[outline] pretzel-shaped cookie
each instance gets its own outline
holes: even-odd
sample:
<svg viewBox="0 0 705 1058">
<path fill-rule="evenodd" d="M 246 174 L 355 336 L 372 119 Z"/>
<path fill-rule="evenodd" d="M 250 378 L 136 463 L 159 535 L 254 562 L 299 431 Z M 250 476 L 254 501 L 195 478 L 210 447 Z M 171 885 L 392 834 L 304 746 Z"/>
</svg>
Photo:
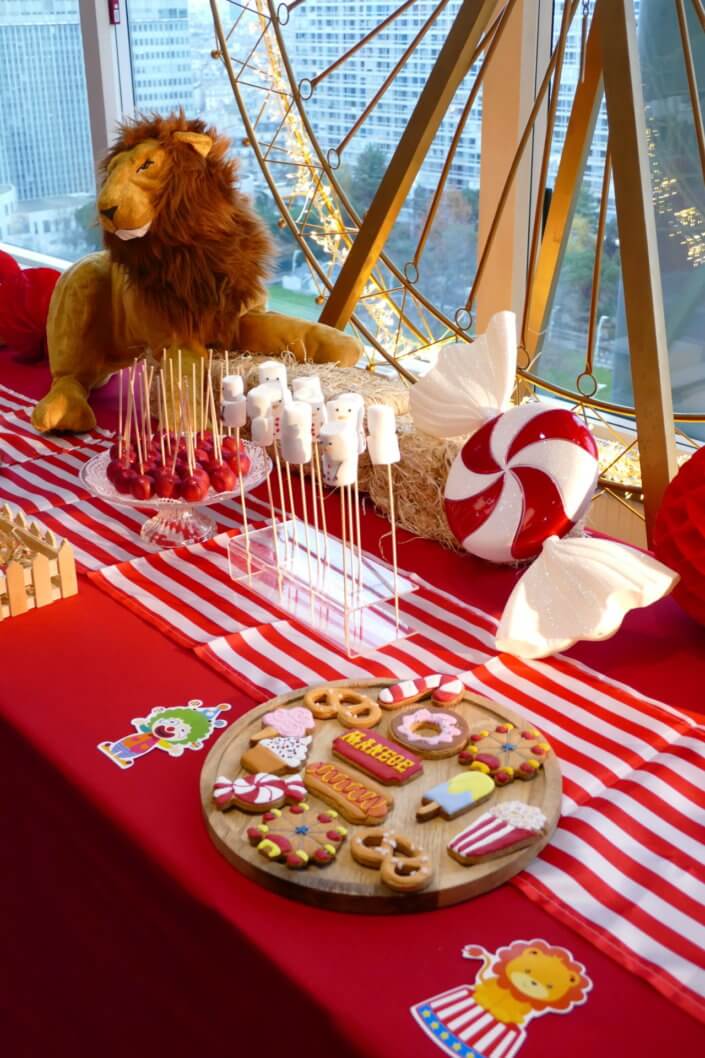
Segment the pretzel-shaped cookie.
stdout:
<svg viewBox="0 0 705 1058">
<path fill-rule="evenodd" d="M 364 866 L 380 870 L 380 880 L 388 887 L 399 892 L 412 892 L 422 890 L 431 882 L 432 870 L 429 857 L 406 836 L 381 829 L 374 829 L 355 836 L 351 843 L 351 853 L 356 862 Z"/>
<path fill-rule="evenodd" d="M 304 703 L 317 719 L 329 719 L 336 717 L 343 726 L 350 728 L 370 728 L 379 723 L 382 713 L 380 706 L 370 698 L 350 688 L 334 688 L 325 686 L 309 690 L 304 697 Z"/>
</svg>

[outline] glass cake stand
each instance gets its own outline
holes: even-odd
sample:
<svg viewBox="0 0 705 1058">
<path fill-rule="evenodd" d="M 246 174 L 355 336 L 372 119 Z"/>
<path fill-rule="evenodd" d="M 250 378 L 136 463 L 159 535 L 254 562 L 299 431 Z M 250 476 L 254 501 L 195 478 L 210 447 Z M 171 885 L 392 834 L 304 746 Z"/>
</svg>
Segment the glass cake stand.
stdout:
<svg viewBox="0 0 705 1058">
<path fill-rule="evenodd" d="M 107 476 L 107 469 L 111 459 L 110 452 L 106 450 L 85 463 L 80 471 L 80 479 L 88 491 L 97 497 L 114 504 L 144 510 L 156 510 L 156 514 L 143 523 L 139 534 L 146 542 L 158 548 L 167 548 L 196 543 L 209 539 L 217 533 L 217 524 L 214 518 L 205 510 L 208 506 L 238 497 L 240 493 L 239 480 L 235 489 L 216 493 L 211 490 L 203 500 L 193 503 L 178 499 L 164 499 L 156 497 L 145 500 L 139 500 L 118 491 Z M 265 450 L 246 441 L 241 441 L 251 460 L 249 472 L 243 476 L 243 488 L 246 493 L 265 481 L 271 470 L 272 464 Z"/>
</svg>

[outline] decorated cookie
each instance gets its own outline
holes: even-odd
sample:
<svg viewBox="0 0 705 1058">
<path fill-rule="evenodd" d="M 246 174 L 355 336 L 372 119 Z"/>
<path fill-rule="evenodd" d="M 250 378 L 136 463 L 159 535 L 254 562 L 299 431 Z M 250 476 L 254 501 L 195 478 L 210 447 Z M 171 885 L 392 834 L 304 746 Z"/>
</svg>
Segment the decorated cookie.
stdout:
<svg viewBox="0 0 705 1058">
<path fill-rule="evenodd" d="M 469 865 L 497 858 L 529 846 L 545 833 L 546 817 L 539 808 L 519 801 L 507 801 L 499 804 L 487 811 L 453 838 L 448 845 L 448 854 L 462 864 Z"/>
<path fill-rule="evenodd" d="M 366 867 L 379 870 L 381 882 L 391 889 L 401 892 L 414 892 L 422 890 L 430 883 L 432 876 L 432 868 L 429 856 L 404 835 L 382 829 L 375 829 L 355 836 L 351 842 L 351 853 L 355 861 Z"/>
<path fill-rule="evenodd" d="M 478 772 L 467 771 L 456 774 L 452 778 L 433 787 L 423 795 L 421 806 L 417 809 L 416 817 L 419 823 L 432 818 L 440 813 L 447 820 L 453 819 L 479 804 L 491 796 L 495 789 L 495 782 L 489 775 Z"/>
<path fill-rule="evenodd" d="M 493 728 L 485 727 L 472 732 L 467 746 L 459 755 L 459 763 L 469 765 L 472 769 L 490 774 L 498 785 L 506 785 L 515 779 L 530 780 L 536 776 L 551 749 L 540 732 L 534 728 L 520 729 L 509 723 L 502 723 Z"/>
<path fill-rule="evenodd" d="M 304 782 L 307 790 L 337 810 L 348 821 L 356 824 L 373 826 L 383 822 L 393 805 L 393 801 L 390 796 L 374 789 L 348 770 L 330 762 L 318 761 L 308 765 L 304 774 Z"/>
<path fill-rule="evenodd" d="M 290 708 L 279 708 L 265 714 L 262 718 L 263 731 L 251 741 L 258 741 L 264 737 L 282 736 L 287 737 L 303 737 L 312 733 L 315 727 L 315 720 L 310 710 L 302 706 Z"/>
<path fill-rule="evenodd" d="M 246 812 L 260 812 L 265 808 L 272 809 L 277 808 L 286 802 L 298 803 L 305 799 L 306 791 L 300 774 L 279 776 L 267 773 L 247 774 L 232 780 L 223 776 L 216 777 L 213 787 L 213 800 L 217 807 L 224 811 L 236 806 Z"/>
<path fill-rule="evenodd" d="M 465 746 L 469 733 L 467 723 L 458 713 L 423 707 L 408 710 L 393 717 L 389 731 L 395 741 L 424 757 L 432 759 L 438 759 L 452 756 Z"/>
<path fill-rule="evenodd" d="M 420 759 L 379 735 L 368 731 L 351 730 L 335 739 L 332 744 L 332 753 L 343 759 L 384 785 L 398 785 L 408 782 L 422 773 L 423 765 Z"/>
<path fill-rule="evenodd" d="M 297 737 L 293 736 L 263 737 L 253 746 L 246 751 L 242 758 L 242 766 L 247 772 L 254 773 L 265 772 L 277 775 L 287 772 L 297 772 L 305 763 L 311 746 L 312 736 Z"/>
<path fill-rule="evenodd" d="M 382 713 L 380 706 L 370 698 L 350 688 L 323 686 L 309 690 L 304 696 L 305 705 L 317 719 L 327 720 L 335 717 L 343 726 L 351 728 L 370 728 L 379 723 Z"/>
<path fill-rule="evenodd" d="M 331 863 L 336 858 L 338 850 L 345 839 L 348 830 L 337 822 L 337 812 L 319 812 L 311 809 L 307 803 L 303 802 L 281 810 L 275 809 L 264 814 L 259 825 L 248 827 L 246 834 L 250 844 L 256 847 L 259 853 L 267 859 L 283 861 L 289 869 L 304 869 L 312 863 L 321 866 Z"/>
<path fill-rule="evenodd" d="M 396 709 L 430 697 L 433 704 L 445 707 L 455 706 L 463 697 L 465 688 L 461 680 L 457 677 L 438 674 L 428 676 L 404 681 L 383 689 L 378 696 L 378 702 L 385 709 Z"/>
</svg>

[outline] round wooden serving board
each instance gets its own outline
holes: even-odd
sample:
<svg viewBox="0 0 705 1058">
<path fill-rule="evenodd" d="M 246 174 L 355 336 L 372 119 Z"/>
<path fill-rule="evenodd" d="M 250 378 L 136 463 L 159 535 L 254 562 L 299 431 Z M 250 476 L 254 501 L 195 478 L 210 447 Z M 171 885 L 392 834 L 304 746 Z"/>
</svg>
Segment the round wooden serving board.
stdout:
<svg viewBox="0 0 705 1058">
<path fill-rule="evenodd" d="M 449 822 L 440 816 L 419 824 L 414 815 L 425 791 L 463 770 L 456 756 L 439 760 L 423 759 L 424 773 L 401 786 L 383 786 L 330 752 L 333 739 L 347 730 L 335 719 L 317 722 L 308 762 L 324 760 L 339 764 L 371 786 L 392 796 L 394 802 L 383 828 L 406 835 L 429 854 L 435 870 L 430 885 L 420 892 L 398 893 L 379 883 L 379 872 L 359 865 L 351 857 L 350 840 L 354 833 L 368 829 L 338 819 L 349 831 L 335 861 L 324 867 L 313 866 L 297 871 L 263 856 L 247 841 L 246 830 L 261 818 L 235 808 L 222 812 L 212 803 L 212 788 L 217 775 L 233 778 L 244 773 L 239 760 L 250 744 L 250 737 L 262 729 L 261 716 L 275 707 L 301 705 L 306 689 L 261 704 L 233 723 L 212 747 L 202 769 L 200 787 L 202 808 L 211 838 L 224 856 L 248 878 L 282 895 L 330 909 L 366 913 L 414 912 L 448 906 L 474 897 L 501 884 L 526 867 L 549 841 L 560 817 L 561 775 L 557 759 L 552 752 L 535 778 L 498 787 L 489 799 Z M 446 847 L 450 839 L 495 804 L 515 799 L 539 807 L 548 819 L 546 834 L 529 847 L 481 864 L 463 866 L 448 855 Z M 509 722 L 522 729 L 528 722 L 496 704 L 468 693 L 454 709 L 466 719 L 471 729 L 485 723 Z M 363 681 L 340 681 L 327 686 L 346 686 L 361 690 L 375 701 L 381 688 L 397 681 L 371 680 Z M 384 710 L 380 723 L 370 731 L 389 737 L 389 723 L 399 710 Z M 325 811 L 329 807 L 311 793 L 306 798 L 311 807 Z"/>
</svg>

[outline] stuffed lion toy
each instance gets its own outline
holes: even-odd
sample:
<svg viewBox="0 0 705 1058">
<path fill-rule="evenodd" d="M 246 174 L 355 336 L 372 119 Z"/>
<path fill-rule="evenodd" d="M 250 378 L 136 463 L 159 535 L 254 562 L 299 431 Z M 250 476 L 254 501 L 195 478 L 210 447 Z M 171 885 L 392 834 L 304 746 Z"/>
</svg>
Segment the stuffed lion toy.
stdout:
<svg viewBox="0 0 705 1058">
<path fill-rule="evenodd" d="M 51 298 L 47 321 L 47 342 L 52 381 L 50 391 L 35 407 L 32 421 L 38 430 L 84 431 L 96 425 L 88 400 L 89 392 L 139 356 L 181 350 L 185 371 L 212 348 L 275 354 L 289 349 L 300 359 L 354 365 L 363 351 L 358 340 L 328 326 L 266 311 L 266 281 L 273 250 L 267 232 L 236 185 L 236 163 L 226 155 L 230 142 L 199 120 L 188 120 L 181 114 L 128 121 L 102 164 L 103 183 L 96 202 L 106 250 L 86 256 L 62 275 Z"/>
</svg>

